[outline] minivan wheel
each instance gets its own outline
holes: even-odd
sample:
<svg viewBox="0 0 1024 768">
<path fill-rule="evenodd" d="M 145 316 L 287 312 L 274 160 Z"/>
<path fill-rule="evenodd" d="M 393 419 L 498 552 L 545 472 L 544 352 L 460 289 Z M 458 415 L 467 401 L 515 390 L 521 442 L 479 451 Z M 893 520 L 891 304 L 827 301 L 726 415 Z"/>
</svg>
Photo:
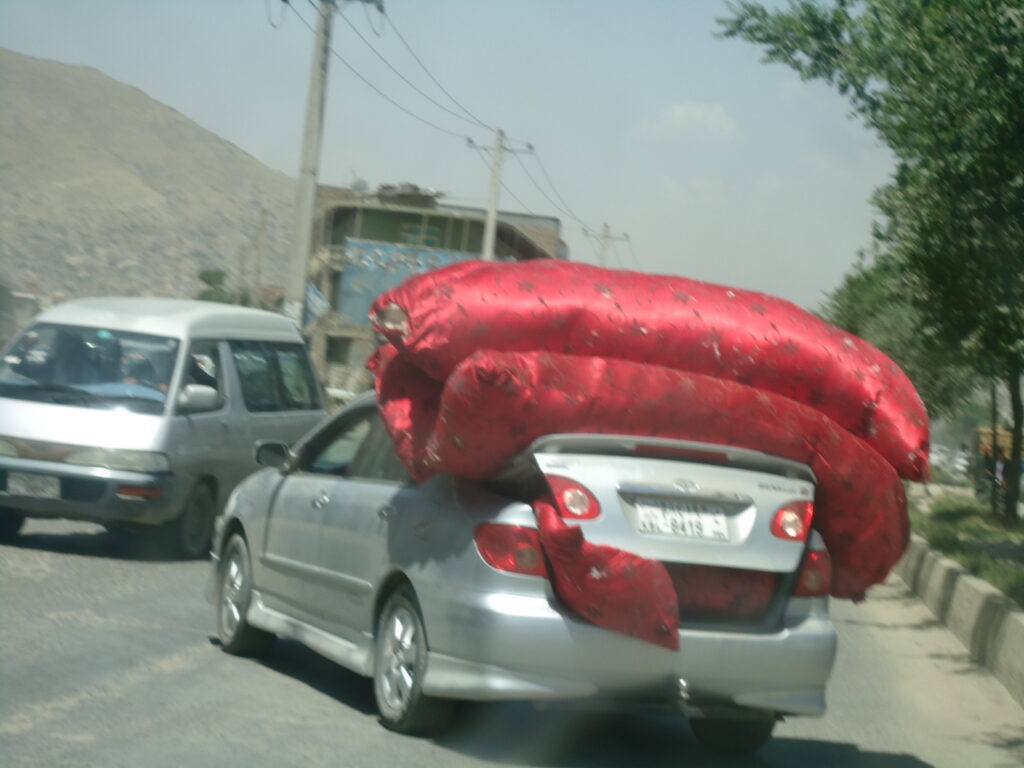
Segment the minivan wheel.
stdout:
<svg viewBox="0 0 1024 768">
<path fill-rule="evenodd" d="M 275 639 L 274 635 L 251 626 L 245 618 L 252 598 L 252 579 L 251 560 L 245 539 L 237 533 L 230 538 L 224 551 L 218 574 L 216 604 L 218 639 L 223 650 L 234 655 L 249 656 L 258 656 L 268 652 Z"/>
<path fill-rule="evenodd" d="M 165 527 L 166 543 L 173 554 L 192 559 L 208 556 L 213 529 L 213 525 L 216 512 L 216 506 L 212 489 L 204 482 L 195 486 L 183 506 L 181 514 Z"/>
<path fill-rule="evenodd" d="M 390 730 L 413 735 L 433 735 L 439 733 L 450 722 L 455 702 L 423 695 L 422 684 L 426 670 L 428 649 L 424 624 L 411 589 L 404 587 L 395 591 L 388 600 L 379 618 L 376 630 L 374 669 L 374 693 L 382 724 Z"/>
<path fill-rule="evenodd" d="M 4 540 L 14 538 L 19 532 L 26 519 L 25 515 L 13 509 L 7 508 L 0 508 L 0 539 Z"/>
<path fill-rule="evenodd" d="M 761 748 L 770 740 L 776 721 L 774 717 L 759 719 L 733 719 L 713 717 L 709 718 L 695 718 L 690 721 L 691 728 L 698 742 L 705 748 L 711 751 L 723 754 L 736 755 L 748 754 Z"/>
</svg>

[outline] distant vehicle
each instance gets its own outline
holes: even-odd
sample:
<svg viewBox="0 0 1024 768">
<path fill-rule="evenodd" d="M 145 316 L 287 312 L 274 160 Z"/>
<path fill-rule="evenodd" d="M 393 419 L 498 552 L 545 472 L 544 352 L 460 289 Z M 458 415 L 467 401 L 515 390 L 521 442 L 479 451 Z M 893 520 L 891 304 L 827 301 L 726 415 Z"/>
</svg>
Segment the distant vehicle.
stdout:
<svg viewBox="0 0 1024 768">
<path fill-rule="evenodd" d="M 271 438 L 291 443 L 317 423 L 324 414 L 321 395 L 301 336 L 292 321 L 274 313 L 215 303 L 165 299 L 107 298 L 70 301 L 44 312 L 5 350 L 0 361 L 0 536 L 15 536 L 27 516 L 71 518 L 98 522 L 115 531 L 159 528 L 166 545 L 177 554 L 193 557 L 207 553 L 215 514 L 236 484 L 257 468 L 252 459 L 253 440 Z"/>
<path fill-rule="evenodd" d="M 256 446 L 257 461 L 268 466 L 238 486 L 216 523 L 210 587 L 222 649 L 232 654 L 255 655 L 268 651 L 275 636 L 295 639 L 355 672 L 371 678 L 383 726 L 405 733 L 437 733 L 448 721 L 452 700 L 541 700 L 619 697 L 664 703 L 688 714 L 698 739 L 712 749 L 744 753 L 766 743 L 779 716 L 823 714 L 837 638 L 828 611 L 831 565 L 820 536 L 809 528 L 815 479 L 807 466 L 753 451 L 713 447 L 718 463 L 636 456 L 638 447 L 691 457 L 710 446 L 682 441 L 593 435 L 554 435 L 539 439 L 503 478 L 490 484 L 440 475 L 418 484 L 409 480 L 371 397 L 362 396 L 292 448 L 269 441 Z M 681 651 L 673 651 L 589 624 L 562 606 L 554 593 L 527 489 L 556 476 L 562 515 L 582 526 L 589 541 L 618 547 L 665 563 L 679 589 Z M 745 606 L 704 604 L 706 584 L 738 579 Z"/>
<path fill-rule="evenodd" d="M 929 463 L 934 468 L 938 468 L 944 471 L 950 471 L 952 464 L 952 457 L 948 448 L 942 445 L 934 445 L 930 448 L 929 457 Z"/>
</svg>

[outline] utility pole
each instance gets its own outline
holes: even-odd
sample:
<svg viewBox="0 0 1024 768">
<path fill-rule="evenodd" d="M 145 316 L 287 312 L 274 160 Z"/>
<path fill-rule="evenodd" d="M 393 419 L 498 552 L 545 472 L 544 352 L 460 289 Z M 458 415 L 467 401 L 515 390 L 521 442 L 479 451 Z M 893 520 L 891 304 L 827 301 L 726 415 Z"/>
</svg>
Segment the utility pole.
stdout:
<svg viewBox="0 0 1024 768">
<path fill-rule="evenodd" d="M 598 241 L 597 256 L 599 266 L 606 267 L 608 244 L 615 241 L 628 241 L 628 235 L 611 235 L 609 225 L 603 222 L 600 234 L 593 235 L 584 228 L 584 234 L 589 237 L 593 237 Z"/>
<path fill-rule="evenodd" d="M 490 188 L 483 241 L 482 260 L 492 262 L 495 258 L 495 246 L 497 217 L 500 189 L 502 185 L 501 177 L 504 154 L 508 153 L 513 154 L 533 152 L 533 146 L 527 145 L 525 149 L 514 149 L 506 143 L 506 136 L 503 130 L 497 129 L 494 150 L 489 150 L 476 144 L 471 138 L 467 138 L 467 145 L 472 149 L 491 154 L 491 171 Z"/>
<path fill-rule="evenodd" d="M 262 275 L 266 238 L 266 234 L 267 212 L 265 206 L 261 205 L 260 210 L 259 229 L 256 253 L 256 259 L 253 278 L 254 283 L 251 289 L 251 294 L 254 305 L 260 308 L 265 308 L 263 304 Z"/>
<path fill-rule="evenodd" d="M 482 257 L 484 261 L 493 261 L 495 256 L 496 222 L 501 180 L 501 171 L 505 146 L 505 135 L 503 130 L 499 129 L 496 132 L 496 138 L 494 152 L 492 159 L 490 190 L 484 234 L 483 251 Z"/>
<path fill-rule="evenodd" d="M 319 0 L 317 32 L 308 95 L 305 128 L 296 198 L 294 223 L 290 247 L 283 311 L 301 327 L 306 294 L 307 268 L 311 245 L 319 160 L 320 156 L 326 83 L 328 71 L 328 58 L 335 0 Z"/>
</svg>

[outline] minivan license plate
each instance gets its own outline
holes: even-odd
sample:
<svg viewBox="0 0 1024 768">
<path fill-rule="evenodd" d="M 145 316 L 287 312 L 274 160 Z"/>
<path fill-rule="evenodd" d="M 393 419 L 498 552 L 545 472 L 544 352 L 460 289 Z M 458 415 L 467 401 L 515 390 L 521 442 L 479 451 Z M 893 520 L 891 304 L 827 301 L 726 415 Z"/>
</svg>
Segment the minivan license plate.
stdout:
<svg viewBox="0 0 1024 768">
<path fill-rule="evenodd" d="M 54 476 L 12 472 L 7 473 L 7 493 L 11 495 L 25 496 L 37 498 L 52 499 L 60 499 L 60 483 L 59 478 Z"/>
<path fill-rule="evenodd" d="M 729 530 L 725 514 L 708 505 L 667 500 L 643 500 L 637 502 L 635 506 L 637 514 L 637 530 L 643 534 L 669 535 L 687 538 L 730 541 Z"/>
</svg>

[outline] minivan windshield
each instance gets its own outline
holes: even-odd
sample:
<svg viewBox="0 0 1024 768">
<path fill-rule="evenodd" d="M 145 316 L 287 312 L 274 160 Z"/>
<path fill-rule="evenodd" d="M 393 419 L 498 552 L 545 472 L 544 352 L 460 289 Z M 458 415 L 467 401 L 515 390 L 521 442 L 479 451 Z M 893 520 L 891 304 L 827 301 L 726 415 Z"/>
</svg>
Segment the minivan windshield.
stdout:
<svg viewBox="0 0 1024 768">
<path fill-rule="evenodd" d="M 8 350 L 0 364 L 0 397 L 30 400 L 93 408 L 122 408 L 143 413 L 159 414 L 163 411 L 180 343 L 176 339 L 104 328 L 41 323 L 29 328 Z"/>
</svg>

